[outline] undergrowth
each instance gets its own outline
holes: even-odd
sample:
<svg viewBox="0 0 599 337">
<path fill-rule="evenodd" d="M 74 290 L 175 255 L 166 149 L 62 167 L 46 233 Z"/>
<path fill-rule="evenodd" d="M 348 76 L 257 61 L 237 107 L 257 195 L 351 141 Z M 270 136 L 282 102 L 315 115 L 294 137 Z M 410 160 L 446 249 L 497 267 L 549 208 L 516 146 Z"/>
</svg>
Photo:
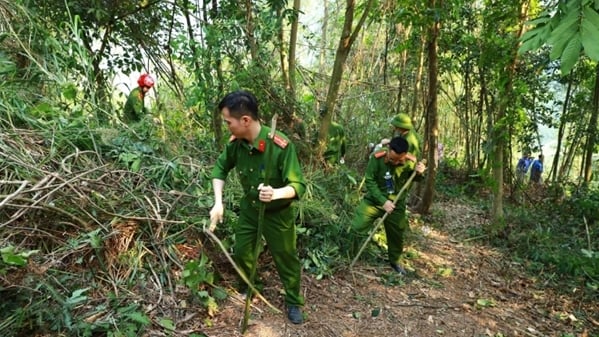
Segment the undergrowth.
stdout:
<svg viewBox="0 0 599 337">
<path fill-rule="evenodd" d="M 176 307 L 175 298 L 185 301 L 187 307 L 202 307 L 202 324 L 209 326 L 228 290 L 222 285 L 217 258 L 223 253 L 210 247 L 201 229 L 208 221 L 212 198 L 210 172 L 217 150 L 202 145 L 210 141 L 208 134 L 197 132 L 184 113 L 168 121 L 168 128 L 150 118 L 133 127 L 100 127 L 86 120 L 50 120 L 23 130 L 15 126 L 26 124 L 21 112 L 14 112 L 10 120 L 0 120 L 5 131 L 0 138 L 1 171 L 5 179 L 1 188 L 0 285 L 0 331 L 11 331 L 5 336 L 27 336 L 38 332 L 79 336 L 138 336 L 152 329 L 168 335 L 177 329 L 177 322 L 185 319 L 186 310 L 173 311 L 157 310 L 159 306 Z M 596 223 L 599 193 L 595 184 L 582 188 L 571 185 L 556 194 L 552 186 L 530 193 L 536 199 L 506 206 L 506 227 L 492 238 L 484 227 L 468 226 L 468 236 L 507 250 L 512 258 L 528 268 L 530 273 L 565 289 L 583 289 L 587 298 L 596 299 L 599 282 L 599 260 Z M 305 195 L 297 205 L 298 247 L 304 271 L 319 279 L 329 277 L 349 264 L 348 234 L 355 207 L 363 195 L 363 172 L 345 165 L 327 169 L 305 160 L 303 165 L 307 186 Z M 464 173 L 447 162 L 439 173 L 437 187 L 438 199 L 454 199 L 475 204 L 485 213 L 489 198 L 472 198 L 489 192 L 481 175 Z M 229 252 L 234 238 L 231 226 L 236 220 L 241 190 L 238 179 L 232 174 L 225 190 L 225 223 L 215 231 Z M 362 257 L 378 263 L 384 254 L 384 237 L 378 245 L 370 244 Z M 432 226 L 441 214 L 431 214 L 426 217 Z M 391 278 L 383 281 L 395 285 L 402 280 Z M 407 259 L 417 255 L 417 251 L 407 251 Z"/>
<path fill-rule="evenodd" d="M 527 184 L 516 199 L 508 198 L 511 202 L 505 204 L 505 227 L 500 232 L 494 232 L 483 227 L 472 227 L 466 236 L 502 249 L 510 258 L 526 267 L 530 275 L 540 279 L 542 283 L 560 289 L 566 293 L 582 292 L 587 299 L 592 301 L 599 299 L 599 232 L 597 228 L 599 217 L 597 210 L 599 206 L 599 186 L 596 181 L 584 186 L 569 184 L 560 185 L 548 183 L 538 186 Z M 439 198 L 459 199 L 483 210 L 490 209 L 490 200 L 480 196 L 484 188 L 477 179 L 450 166 L 440 171 L 438 185 Z M 469 186 L 476 186 L 477 193 L 472 194 Z"/>
</svg>

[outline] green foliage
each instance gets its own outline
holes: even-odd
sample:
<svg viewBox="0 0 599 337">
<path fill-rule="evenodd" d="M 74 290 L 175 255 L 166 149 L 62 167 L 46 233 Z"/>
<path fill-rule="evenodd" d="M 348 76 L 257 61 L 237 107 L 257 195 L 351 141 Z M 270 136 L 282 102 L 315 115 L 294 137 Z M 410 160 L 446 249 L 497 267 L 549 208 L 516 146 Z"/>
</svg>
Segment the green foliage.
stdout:
<svg viewBox="0 0 599 337">
<path fill-rule="evenodd" d="M 567 199 L 561 204 L 557 205 L 553 203 L 541 204 L 536 208 L 513 208 L 507 217 L 508 229 L 508 242 L 503 241 L 513 253 L 517 257 L 528 259 L 531 272 L 536 273 L 556 282 L 560 279 L 569 286 L 576 288 L 581 281 L 586 285 L 588 293 L 593 293 L 599 284 L 599 261 L 597 257 L 597 243 L 591 239 L 597 237 L 595 210 L 597 206 L 597 190 L 593 189 L 575 191 L 573 197 Z M 589 215 L 592 220 L 585 224 L 585 215 Z M 554 280 L 555 275 L 561 275 Z"/>
<path fill-rule="evenodd" d="M 24 267 L 27 263 L 28 259 L 30 256 L 39 252 L 39 250 L 34 250 L 19 252 L 18 253 L 16 249 L 13 245 L 9 245 L 0 249 L 0 255 L 2 259 L 0 266 L 0 274 L 6 274 L 6 267 L 9 266 Z"/>
<path fill-rule="evenodd" d="M 208 311 L 209 316 L 213 316 L 218 310 L 218 305 L 215 298 L 206 290 L 205 290 L 207 286 L 212 286 L 214 282 L 214 275 L 210 270 L 210 262 L 206 255 L 201 255 L 199 260 L 192 260 L 186 263 L 182 275 L 182 281 L 183 283 Z M 222 299 L 226 298 L 226 293 L 218 288 L 215 288 L 215 297 L 222 300 Z"/>
<path fill-rule="evenodd" d="M 352 210 L 358 202 L 360 195 L 359 187 L 355 184 L 356 180 L 352 177 L 358 174 L 341 167 L 325 172 L 320 169 L 304 169 L 304 174 L 308 183 L 306 193 L 300 204 L 299 211 L 298 238 L 298 248 L 302 257 L 303 268 L 318 278 L 330 276 L 338 267 L 346 264 L 348 259 L 348 243 L 347 239 L 350 223 L 353 216 Z"/>
<path fill-rule="evenodd" d="M 523 42 L 519 49 L 520 53 L 537 49 L 546 43 L 552 46 L 550 56 L 552 60 L 560 60 L 562 76 L 568 74 L 580 58 L 582 52 L 592 60 L 599 61 L 599 46 L 596 42 L 599 37 L 599 8 L 595 2 L 591 1 L 575 0 L 577 1 L 560 1 L 556 10 L 552 9 L 541 13 L 539 17 L 529 22 L 534 28 L 525 33 L 522 37 Z"/>
</svg>

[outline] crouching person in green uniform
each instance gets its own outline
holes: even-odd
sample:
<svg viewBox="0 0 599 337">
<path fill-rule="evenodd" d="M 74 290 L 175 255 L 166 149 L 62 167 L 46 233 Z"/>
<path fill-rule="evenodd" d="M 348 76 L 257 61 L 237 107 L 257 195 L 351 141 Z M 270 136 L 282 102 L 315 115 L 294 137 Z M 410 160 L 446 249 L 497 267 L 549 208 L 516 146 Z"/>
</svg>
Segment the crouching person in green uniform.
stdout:
<svg viewBox="0 0 599 337">
<path fill-rule="evenodd" d="M 227 175 L 233 168 L 237 169 L 244 194 L 240 202 L 240 211 L 238 223 L 235 229 L 234 260 L 247 276 L 255 266 L 256 261 L 255 250 L 257 239 L 258 217 L 261 203 L 266 203 L 262 231 L 285 291 L 288 318 L 292 323 L 299 324 L 303 322 L 302 308 L 305 299 L 300 295 L 301 266 L 296 247 L 295 212 L 291 206 L 292 202 L 302 196 L 306 186 L 294 145 L 283 133 L 277 132 L 271 140 L 268 135 L 272 129 L 260 123 L 256 98 L 248 91 L 236 91 L 224 96 L 218 107 L 232 135 L 231 139 L 217 159 L 212 174 L 215 202 L 210 214 L 211 222 L 210 231 L 214 230 L 217 223 L 222 222 L 224 209 L 222 199 L 223 190 Z M 264 186 L 265 171 L 269 171 L 269 186 Z"/>
<path fill-rule="evenodd" d="M 402 275 L 406 273 L 400 263 L 400 259 L 403 249 L 404 233 L 408 226 L 408 221 L 406 213 L 406 199 L 407 193 L 403 193 L 395 205 L 393 204 L 400 189 L 409 179 L 413 172 L 418 172 L 414 180 L 422 180 L 422 174 L 425 170 L 425 166 L 422 162 L 416 163 L 408 159 L 409 144 L 407 140 L 399 136 L 391 140 L 388 147 L 381 149 L 370 156 L 366 170 L 365 183 L 367 191 L 363 199 L 356 210 L 351 226 L 354 248 L 364 240 L 377 219 L 388 213 L 384 223 L 388 249 L 388 260 L 394 271 Z"/>
<path fill-rule="evenodd" d="M 139 122 L 148 112 L 144 102 L 145 96 L 154 85 L 155 81 L 149 74 L 143 74 L 137 79 L 138 87 L 134 88 L 130 93 L 124 106 L 123 113 L 123 123 L 129 124 Z"/>
</svg>

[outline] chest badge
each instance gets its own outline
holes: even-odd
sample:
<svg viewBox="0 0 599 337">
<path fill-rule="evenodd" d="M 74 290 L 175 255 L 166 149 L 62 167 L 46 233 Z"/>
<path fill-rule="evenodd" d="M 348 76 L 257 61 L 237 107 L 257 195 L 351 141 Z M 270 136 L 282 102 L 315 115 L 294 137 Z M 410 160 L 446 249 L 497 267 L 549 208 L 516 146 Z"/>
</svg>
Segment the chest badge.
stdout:
<svg viewBox="0 0 599 337">
<path fill-rule="evenodd" d="M 258 151 L 263 152 L 265 152 L 266 143 L 265 140 L 261 139 L 259 142 L 258 147 Z"/>
</svg>

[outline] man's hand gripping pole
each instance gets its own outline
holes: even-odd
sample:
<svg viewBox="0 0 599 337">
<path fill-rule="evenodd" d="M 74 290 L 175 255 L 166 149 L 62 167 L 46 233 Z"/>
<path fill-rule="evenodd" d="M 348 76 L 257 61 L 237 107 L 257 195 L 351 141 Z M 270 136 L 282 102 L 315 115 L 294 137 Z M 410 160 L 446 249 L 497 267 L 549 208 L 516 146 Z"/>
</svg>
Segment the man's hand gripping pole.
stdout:
<svg viewBox="0 0 599 337">
<path fill-rule="evenodd" d="M 372 230 L 367 238 L 362 245 L 357 254 L 352 261 L 350 265 L 350 269 L 353 269 L 353 267 L 356 262 L 365 248 L 379 228 L 384 222 L 387 217 L 390 213 L 386 211 L 382 218 L 380 218 L 376 225 Z M 406 182 L 402 187 L 398 193 L 393 203 L 394 207 L 402 195 L 408 188 L 415 177 L 417 172 L 415 168 L 411 175 Z M 422 163 L 426 164 L 426 159 L 422 159 Z"/>
</svg>

